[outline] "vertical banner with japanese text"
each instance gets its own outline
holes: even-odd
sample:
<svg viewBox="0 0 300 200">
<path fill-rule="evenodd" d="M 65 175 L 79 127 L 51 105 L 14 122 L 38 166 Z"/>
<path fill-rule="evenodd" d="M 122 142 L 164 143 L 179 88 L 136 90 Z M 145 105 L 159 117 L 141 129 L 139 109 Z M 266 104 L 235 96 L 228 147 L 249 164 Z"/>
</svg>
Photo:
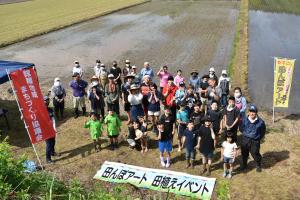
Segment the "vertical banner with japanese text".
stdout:
<svg viewBox="0 0 300 200">
<path fill-rule="evenodd" d="M 56 133 L 54 129 L 53 124 L 49 116 L 48 111 L 45 105 L 42 93 L 38 82 L 37 75 L 33 67 L 19 70 L 10 73 L 9 75 L 13 84 L 18 100 L 21 109 L 23 114 L 23 117 L 27 126 L 31 141 L 32 144 L 35 144 L 44 140 L 55 137 Z"/>
<path fill-rule="evenodd" d="M 274 72 L 274 89 L 273 106 L 276 107 L 280 107 L 287 108 L 289 103 L 289 98 L 291 87 L 292 82 L 295 59 L 277 58 L 275 58 L 274 63 L 275 67 Z"/>
<path fill-rule="evenodd" d="M 166 170 L 154 169 L 141 167 L 119 163 L 105 161 L 101 168 L 94 177 L 94 179 L 117 183 L 128 183 L 141 188 L 150 189 L 165 192 L 171 192 L 176 194 L 181 195 L 192 197 L 200 199 L 211 199 L 211 196 L 214 189 L 216 179 L 192 175 L 185 173 Z"/>
</svg>

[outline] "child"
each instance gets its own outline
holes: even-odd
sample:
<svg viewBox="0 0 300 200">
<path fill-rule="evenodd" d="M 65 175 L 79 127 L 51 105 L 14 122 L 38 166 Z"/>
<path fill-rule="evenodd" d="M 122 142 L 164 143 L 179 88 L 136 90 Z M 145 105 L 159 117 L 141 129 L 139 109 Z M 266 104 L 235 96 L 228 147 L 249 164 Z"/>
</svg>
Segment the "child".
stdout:
<svg viewBox="0 0 300 200">
<path fill-rule="evenodd" d="M 119 133 L 121 130 L 121 121 L 117 115 L 116 115 L 112 109 L 113 108 L 110 108 L 107 116 L 105 117 L 104 122 L 106 125 L 107 123 L 107 130 L 108 136 L 110 139 L 111 146 L 111 150 L 113 150 L 118 147 L 118 137 Z"/>
<path fill-rule="evenodd" d="M 172 110 L 168 107 L 163 108 L 165 109 L 164 114 L 160 117 L 160 121 L 164 123 L 164 128 L 165 126 L 166 131 L 171 133 L 171 141 L 173 144 L 173 137 L 175 133 L 176 127 L 175 121 L 172 115 L 171 111 Z"/>
<path fill-rule="evenodd" d="M 185 102 L 186 96 L 186 91 L 185 84 L 184 82 L 180 82 L 179 87 L 175 94 L 175 99 L 176 105 L 179 105 L 183 102 Z"/>
<path fill-rule="evenodd" d="M 183 76 L 182 75 L 182 70 L 178 69 L 180 70 L 177 70 L 177 74 L 174 78 L 174 82 L 177 87 L 179 87 L 179 83 L 181 82 L 185 82 L 185 80 Z"/>
<path fill-rule="evenodd" d="M 194 168 L 195 153 L 196 153 L 195 147 L 197 143 L 197 133 L 194 128 L 194 124 L 193 121 L 189 121 L 187 128 L 184 132 L 183 140 L 183 144 L 185 144 L 186 152 L 186 157 L 187 163 L 186 168 L 190 168 L 188 167 Z"/>
<path fill-rule="evenodd" d="M 101 150 L 101 146 L 100 139 L 99 139 L 102 134 L 103 129 L 101 121 L 97 119 L 97 114 L 92 112 L 91 114 L 91 118 L 90 120 L 85 122 L 84 128 L 89 128 L 91 137 L 92 138 L 94 143 L 95 151 L 98 152 Z"/>
<path fill-rule="evenodd" d="M 194 125 L 195 130 L 198 130 L 200 127 L 202 123 L 202 118 L 204 117 L 204 113 L 202 112 L 201 111 L 201 102 L 199 102 L 194 105 L 194 110 L 192 114 L 190 116 L 190 120 L 192 120 Z"/>
<path fill-rule="evenodd" d="M 158 90 L 157 92 L 157 86 L 154 84 L 153 83 L 150 87 L 150 93 L 148 95 L 149 106 L 148 107 L 148 114 L 150 117 L 152 124 L 152 130 L 155 130 L 156 128 L 156 123 L 160 114 L 160 106 L 161 94 Z"/>
<path fill-rule="evenodd" d="M 203 169 L 202 174 L 204 174 L 207 170 L 207 176 L 210 176 L 211 172 L 210 171 L 210 167 L 212 163 L 213 154 L 216 144 L 216 138 L 212 127 L 212 123 L 210 118 L 208 117 L 203 117 L 204 125 L 199 128 L 199 130 L 197 130 L 198 138 L 198 143 L 196 147 L 197 148 L 199 148 L 199 150 L 202 155 Z"/>
<path fill-rule="evenodd" d="M 128 134 L 127 141 L 129 145 L 130 150 L 131 149 L 134 149 L 135 148 L 137 144 L 135 140 L 136 136 L 134 126 L 133 128 L 133 123 L 130 121 L 128 125 Z"/>
<path fill-rule="evenodd" d="M 172 149 L 172 145 L 171 140 L 172 134 L 170 131 L 170 129 L 165 129 L 165 126 L 163 121 L 161 121 L 157 123 L 158 129 L 158 133 L 159 131 L 158 138 L 158 143 L 160 154 L 160 159 L 162 167 L 164 167 L 169 168 L 171 163 L 170 162 L 171 153 Z M 165 163 L 164 158 L 164 154 L 165 150 L 167 154 L 166 162 L 167 160 L 167 163 Z"/>
<path fill-rule="evenodd" d="M 221 111 L 218 110 L 218 103 L 215 101 L 213 101 L 211 105 L 211 108 L 208 110 L 207 115 L 208 116 L 209 116 L 212 121 L 214 133 L 220 135 L 222 132 L 222 119 L 223 117 Z"/>
<path fill-rule="evenodd" d="M 180 109 L 178 111 L 176 116 L 178 124 L 178 143 L 179 149 L 178 147 L 178 152 L 182 152 L 181 151 L 183 148 L 182 138 L 185 130 L 189 121 L 189 114 L 185 107 L 186 107 L 185 103 L 181 103 L 180 105 Z"/>
<path fill-rule="evenodd" d="M 147 152 L 148 150 L 147 145 L 148 147 L 147 142 L 147 133 L 142 131 L 143 130 L 139 130 L 141 129 L 140 123 L 139 121 L 135 121 L 133 124 L 133 128 L 135 129 L 135 133 L 136 137 L 135 140 L 140 140 L 141 146 L 141 153 L 143 154 Z"/>
<path fill-rule="evenodd" d="M 203 77 L 202 75 L 202 80 L 201 80 L 199 92 L 201 100 L 201 104 L 202 103 L 205 114 L 207 113 L 207 102 L 208 96 L 207 89 L 209 86 L 208 82 L 209 76 L 210 75 L 204 75 Z"/>
<path fill-rule="evenodd" d="M 236 108 L 235 103 L 235 99 L 232 95 L 228 100 L 228 105 L 225 110 L 224 113 L 224 119 L 227 132 L 228 131 L 232 132 L 233 136 L 233 141 L 236 142 L 237 142 L 237 132 L 239 124 L 239 120 L 240 112 L 238 108 Z"/>
<path fill-rule="evenodd" d="M 187 89 L 186 99 L 187 107 L 189 111 L 192 111 L 195 104 L 198 100 L 198 96 L 194 91 L 194 89 L 192 85 L 189 85 Z"/>
<path fill-rule="evenodd" d="M 221 155 L 221 159 L 224 163 L 224 170 L 223 177 L 225 178 L 227 175 L 227 178 L 232 178 L 233 163 L 234 163 L 237 153 L 237 148 L 238 148 L 232 137 L 234 135 L 230 132 L 227 132 L 226 137 L 226 142 L 225 140 L 222 144 Z"/>
</svg>

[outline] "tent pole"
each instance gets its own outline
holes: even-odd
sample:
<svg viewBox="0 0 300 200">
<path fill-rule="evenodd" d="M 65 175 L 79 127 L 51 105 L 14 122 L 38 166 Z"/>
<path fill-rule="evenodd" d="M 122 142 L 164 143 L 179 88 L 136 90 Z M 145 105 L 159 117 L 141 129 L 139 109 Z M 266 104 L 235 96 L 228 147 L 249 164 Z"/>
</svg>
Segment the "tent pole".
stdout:
<svg viewBox="0 0 300 200">
<path fill-rule="evenodd" d="M 43 171 L 44 169 L 44 168 L 42 164 L 38 154 L 36 150 L 35 146 L 32 142 L 32 139 L 29 133 L 28 126 L 27 126 L 25 121 L 23 117 L 22 108 L 21 108 L 16 94 L 15 89 L 9 74 L 9 70 L 7 69 L 6 68 L 7 75 L 12 89 L 18 106 L 18 108 L 21 114 L 22 118 L 22 120 L 26 129 L 27 133 L 29 137 L 33 148 L 36 155 L 38 161 Z"/>
</svg>

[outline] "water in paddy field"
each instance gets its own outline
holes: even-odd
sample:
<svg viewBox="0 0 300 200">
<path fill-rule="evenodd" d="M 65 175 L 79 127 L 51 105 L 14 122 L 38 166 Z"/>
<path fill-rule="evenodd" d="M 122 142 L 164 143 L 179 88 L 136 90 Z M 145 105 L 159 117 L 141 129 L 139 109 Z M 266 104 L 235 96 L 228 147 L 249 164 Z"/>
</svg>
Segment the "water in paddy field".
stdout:
<svg viewBox="0 0 300 200">
<path fill-rule="evenodd" d="M 288 109 L 277 109 L 288 114 L 300 114 L 300 16 L 288 14 L 271 13 L 260 11 L 250 11 L 249 14 L 249 78 L 248 82 L 249 84 L 249 91 L 253 101 L 261 107 L 268 110 L 272 109 L 273 97 L 274 67 L 274 62 L 273 57 L 291 58 L 296 59 L 295 65 Z"/>
<path fill-rule="evenodd" d="M 121 61 L 120 67 L 123 68 L 125 59 L 129 59 L 140 69 L 145 61 L 149 61 L 156 72 L 163 64 L 168 64 L 170 71 L 174 73 L 178 68 L 182 68 L 186 77 L 194 67 L 199 70 L 201 74 L 206 73 L 211 65 L 222 67 L 216 68 L 218 74 L 227 66 L 230 60 L 232 46 L 239 9 L 240 2 L 231 1 L 155 1 L 127 9 L 83 23 L 22 42 L 0 49 L 0 59 L 7 60 L 15 60 L 35 63 L 42 84 L 50 84 L 46 81 L 51 80 L 51 84 L 55 76 L 65 77 L 66 82 L 70 80 L 74 60 L 79 60 L 85 71 L 91 75 L 95 60 L 99 58 L 110 67 L 113 60 Z"/>
</svg>

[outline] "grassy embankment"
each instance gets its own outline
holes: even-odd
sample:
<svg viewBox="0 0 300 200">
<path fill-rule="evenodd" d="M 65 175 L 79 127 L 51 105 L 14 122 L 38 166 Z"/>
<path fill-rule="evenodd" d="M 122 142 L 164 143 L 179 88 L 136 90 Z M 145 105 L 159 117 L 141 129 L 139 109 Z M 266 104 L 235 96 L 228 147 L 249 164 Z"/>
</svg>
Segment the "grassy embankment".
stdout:
<svg viewBox="0 0 300 200">
<path fill-rule="evenodd" d="M 289 13 L 293 14 L 300 15 L 300 1 L 298 0 L 249 0 L 249 8 L 255 10 L 261 10 L 269 12 L 285 13 Z"/>
<path fill-rule="evenodd" d="M 0 36 L 0 47 L 24 40 L 28 38 L 62 28 L 77 23 L 106 14 L 119 9 L 141 3 L 146 1 L 142 0 L 67 0 L 62 1 L 54 0 L 36 0 L 34 1 L 29 1 L 20 3 L 1 5 L 0 8 L 0 25 L 1 29 Z"/>
</svg>

